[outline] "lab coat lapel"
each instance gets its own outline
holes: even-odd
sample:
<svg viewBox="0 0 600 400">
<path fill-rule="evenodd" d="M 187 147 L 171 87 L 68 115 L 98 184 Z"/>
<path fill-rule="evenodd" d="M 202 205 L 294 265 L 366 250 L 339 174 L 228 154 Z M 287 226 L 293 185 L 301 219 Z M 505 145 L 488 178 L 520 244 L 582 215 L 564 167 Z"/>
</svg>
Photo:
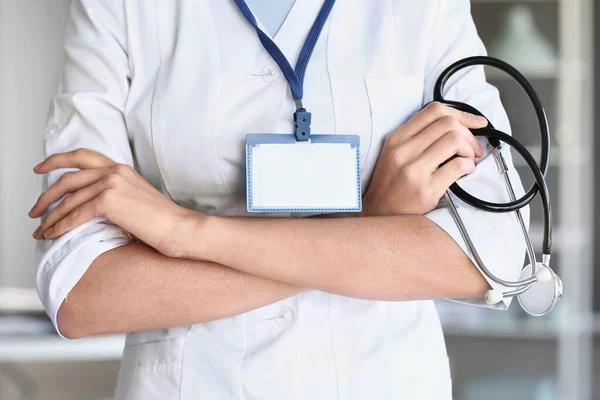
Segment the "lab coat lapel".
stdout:
<svg viewBox="0 0 600 400">
<path fill-rule="evenodd" d="M 295 66 L 300 52 L 305 42 L 311 28 L 314 23 L 323 4 L 323 0 L 297 0 L 280 29 L 273 39 L 280 49 L 284 54 L 292 66 Z"/>
</svg>

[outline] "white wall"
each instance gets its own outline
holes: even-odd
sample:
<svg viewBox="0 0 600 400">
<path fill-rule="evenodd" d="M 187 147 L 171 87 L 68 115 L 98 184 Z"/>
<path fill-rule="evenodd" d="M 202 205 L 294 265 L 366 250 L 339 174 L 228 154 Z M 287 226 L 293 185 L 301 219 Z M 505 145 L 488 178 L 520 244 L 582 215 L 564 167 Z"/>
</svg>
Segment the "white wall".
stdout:
<svg viewBox="0 0 600 400">
<path fill-rule="evenodd" d="M 63 34 L 66 25 L 70 0 L 0 0 L 0 287 L 13 286 L 34 288 L 35 267 L 35 244 L 31 234 L 38 224 L 27 217 L 27 213 L 39 194 L 42 180 L 33 174 L 32 169 L 42 158 L 42 139 L 49 102 L 57 87 Z M 24 364 L 13 366 L 30 379 L 37 395 L 34 400 L 70 400 L 89 399 L 111 399 L 119 362 L 98 363 L 58 364 Z M 10 366 L 0 364 L 0 400 L 22 400 L 6 372 Z"/>
<path fill-rule="evenodd" d="M 57 86 L 63 34 L 67 19 L 70 0 L 0 0 L 0 286 L 34 287 L 35 265 L 34 241 L 30 236 L 38 223 L 29 219 L 26 214 L 39 194 L 42 180 L 33 174 L 32 169 L 42 158 L 42 138 L 49 101 Z"/>
</svg>

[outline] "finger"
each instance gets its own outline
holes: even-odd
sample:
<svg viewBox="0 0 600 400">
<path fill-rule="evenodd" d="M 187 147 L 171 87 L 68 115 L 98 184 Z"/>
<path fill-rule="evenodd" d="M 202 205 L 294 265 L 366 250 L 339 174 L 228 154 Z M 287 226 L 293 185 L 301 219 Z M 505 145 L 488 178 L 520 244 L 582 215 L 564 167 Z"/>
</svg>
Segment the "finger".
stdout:
<svg viewBox="0 0 600 400">
<path fill-rule="evenodd" d="M 104 169 L 91 169 L 75 172 L 70 172 L 65 174 L 54 184 L 47 189 L 38 199 L 28 214 L 32 218 L 37 218 L 43 215 L 51 204 L 58 200 L 67 194 L 74 193 L 79 190 L 92 185 L 102 179 L 108 172 Z"/>
<path fill-rule="evenodd" d="M 105 190 L 106 185 L 102 183 L 97 183 L 93 185 L 85 188 L 67 197 L 46 217 L 42 223 L 34 233 L 34 239 L 41 239 L 46 231 L 50 229 L 56 224 L 70 214 L 74 210 L 91 201 L 97 197 L 101 192 Z"/>
<path fill-rule="evenodd" d="M 56 154 L 49 157 L 34 168 L 34 172 L 38 174 L 44 174 L 56 169 L 63 168 L 73 168 L 86 169 L 106 167 L 116 163 L 114 161 L 94 151 L 86 149 L 78 149 L 73 151 Z"/>
<path fill-rule="evenodd" d="M 451 111 L 451 115 L 457 119 L 462 125 L 469 129 L 479 129 L 488 126 L 489 122 L 485 117 L 473 114 L 453 108 L 454 107 L 448 107 Z"/>
<path fill-rule="evenodd" d="M 43 237 L 48 240 L 53 240 L 74 229 L 99 216 L 97 209 L 97 198 L 92 201 L 84 204 L 78 208 L 75 209 L 51 228 L 43 233 Z"/>
<path fill-rule="evenodd" d="M 468 159 L 474 161 L 475 155 L 471 146 L 467 140 L 459 133 L 455 131 L 451 131 L 444 135 L 423 152 L 418 162 L 420 164 L 420 168 L 423 168 L 432 173 L 438 169 L 440 165 L 445 163 L 453 157 L 456 156 Z"/>
<path fill-rule="evenodd" d="M 420 154 L 442 137 L 449 132 L 455 131 L 463 137 L 469 143 L 475 154 L 478 158 L 484 154 L 483 149 L 471 131 L 461 124 L 458 120 L 451 116 L 447 116 L 439 119 L 429 126 L 416 136 L 413 139 L 410 144 L 415 146 L 414 153 Z"/>
<path fill-rule="evenodd" d="M 488 122 L 485 118 L 461 111 L 438 102 L 432 102 L 420 111 L 407 122 L 402 128 L 393 133 L 405 136 L 413 136 L 419 133 L 439 119 L 448 116 L 453 117 L 467 128 L 474 129 L 482 128 L 487 126 Z"/>
<path fill-rule="evenodd" d="M 456 157 L 439 168 L 432 176 L 432 184 L 441 197 L 448 188 L 459 179 L 475 170 L 475 161 L 469 158 Z"/>
</svg>

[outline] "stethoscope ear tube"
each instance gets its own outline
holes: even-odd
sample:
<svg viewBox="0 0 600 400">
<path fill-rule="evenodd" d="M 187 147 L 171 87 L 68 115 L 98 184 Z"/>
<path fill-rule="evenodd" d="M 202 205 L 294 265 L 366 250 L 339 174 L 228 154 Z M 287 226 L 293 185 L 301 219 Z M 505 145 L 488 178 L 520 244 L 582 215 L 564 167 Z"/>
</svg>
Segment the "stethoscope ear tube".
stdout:
<svg viewBox="0 0 600 400">
<path fill-rule="evenodd" d="M 487 56 L 473 56 L 457 61 L 444 70 L 434 85 L 433 96 L 434 100 L 477 115 L 484 116 L 478 110 L 468 104 L 444 99 L 442 94 L 445 87 L 451 77 L 463 69 L 470 67 L 483 65 L 495 68 L 506 73 L 514 79 L 525 92 L 529 99 L 534 109 L 541 136 L 541 156 L 539 167 L 544 177 L 548 169 L 550 154 L 550 131 L 546 113 L 538 96 L 531 84 L 518 70 L 509 64 L 501 60 Z M 490 127 L 493 127 L 490 121 Z"/>
<path fill-rule="evenodd" d="M 475 108 L 467 104 L 450 100 L 446 100 L 442 94 L 450 78 L 463 69 L 470 67 L 483 65 L 495 68 L 506 73 L 514 79 L 525 92 L 533 106 L 541 136 L 541 156 L 539 166 L 543 176 L 545 177 L 548 169 L 550 156 L 550 131 L 545 110 L 536 92 L 530 83 L 519 71 L 509 64 L 501 60 L 492 57 L 484 56 L 476 56 L 463 59 L 456 62 L 444 70 L 434 85 L 433 96 L 433 100 L 443 103 L 460 110 L 485 117 L 482 113 Z M 532 187 L 527 193 L 529 198 L 529 192 L 536 191 Z M 494 128 L 490 120 L 489 127 Z M 490 143 L 495 147 L 494 143 Z M 536 193 L 531 196 L 534 197 Z"/>
<path fill-rule="evenodd" d="M 473 131 L 474 136 L 482 136 L 500 141 L 509 145 L 522 156 L 534 176 L 535 182 L 532 192 L 534 196 L 539 191 L 541 197 L 544 215 L 544 241 L 542 247 L 543 254 L 551 254 L 552 240 L 552 213 L 549 193 L 545 179 L 536 161 L 529 151 L 519 142 L 514 138 L 507 134 L 492 128 L 483 128 Z M 528 198 L 528 194 L 518 200 L 506 203 L 494 203 L 485 201 L 477 198 L 467 193 L 455 182 L 449 189 L 458 197 L 469 204 L 476 203 L 476 207 L 485 211 L 500 213 L 517 211 L 529 204 L 533 198 Z"/>
</svg>

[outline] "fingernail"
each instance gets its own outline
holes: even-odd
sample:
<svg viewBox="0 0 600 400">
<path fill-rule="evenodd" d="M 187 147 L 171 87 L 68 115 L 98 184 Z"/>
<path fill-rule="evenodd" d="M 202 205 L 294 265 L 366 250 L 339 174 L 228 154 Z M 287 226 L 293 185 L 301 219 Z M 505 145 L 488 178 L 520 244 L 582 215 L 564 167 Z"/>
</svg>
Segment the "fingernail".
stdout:
<svg viewBox="0 0 600 400">
<path fill-rule="evenodd" d="M 43 163 L 43 161 L 39 163 L 32 169 L 35 171 L 36 171 L 40 168 Z"/>
<path fill-rule="evenodd" d="M 39 235 L 39 233 L 40 227 L 38 227 L 34 232 L 32 235 L 32 236 L 34 239 L 38 239 Z"/>
<path fill-rule="evenodd" d="M 476 115 L 473 115 L 474 121 L 478 123 L 479 124 L 487 126 L 488 122 L 488 121 L 485 117 Z"/>
<path fill-rule="evenodd" d="M 33 218 L 34 212 L 36 209 L 36 205 L 34 205 L 30 210 L 28 214 L 29 217 L 32 218 Z"/>
</svg>

